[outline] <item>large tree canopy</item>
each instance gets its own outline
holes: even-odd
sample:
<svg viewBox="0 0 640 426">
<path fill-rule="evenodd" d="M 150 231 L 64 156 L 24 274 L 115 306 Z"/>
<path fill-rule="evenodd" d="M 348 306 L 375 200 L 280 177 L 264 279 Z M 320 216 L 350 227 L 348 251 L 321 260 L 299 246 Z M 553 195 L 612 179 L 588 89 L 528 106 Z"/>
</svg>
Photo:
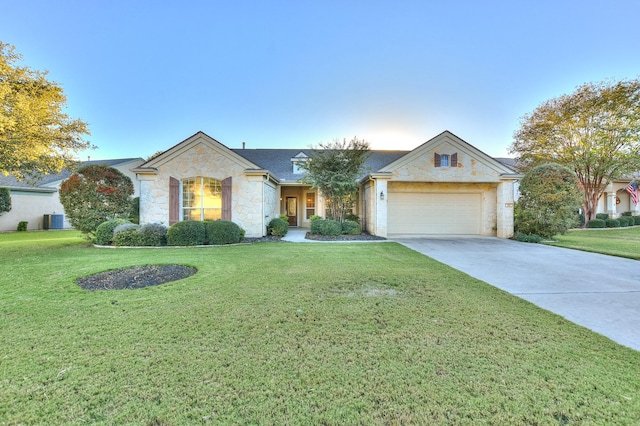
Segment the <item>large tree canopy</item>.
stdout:
<svg viewBox="0 0 640 426">
<path fill-rule="evenodd" d="M 516 154 L 521 164 L 529 167 L 548 162 L 555 162 L 566 166 L 576 174 L 583 191 L 583 207 L 587 222 L 595 217 L 598 202 L 607 184 L 616 179 L 640 171 L 640 81 L 636 79 L 614 82 L 587 83 L 577 88 L 574 93 L 549 100 L 521 119 L 520 129 L 514 133 L 514 141 L 509 151 Z"/>
<path fill-rule="evenodd" d="M 73 155 L 79 151 L 91 147 L 90 143 L 84 140 L 83 136 L 89 134 L 86 123 L 78 119 L 73 119 L 63 112 L 66 102 L 66 98 L 61 87 L 46 79 L 47 73 L 15 65 L 23 57 L 15 52 L 15 48 L 0 41 L 0 172 L 6 175 L 11 173 L 20 179 L 45 174 L 56 173 L 73 163 Z"/>
<path fill-rule="evenodd" d="M 364 164 L 369 155 L 369 146 L 368 142 L 354 138 L 348 142 L 344 140 L 335 140 L 331 143 L 322 144 L 310 155 L 308 160 L 300 163 L 300 167 L 306 171 L 303 182 L 311 184 L 313 188 L 317 188 L 327 201 L 328 213 L 329 218 L 342 222 L 347 211 L 353 206 L 358 188 L 357 180 L 363 173 Z"/>
</svg>

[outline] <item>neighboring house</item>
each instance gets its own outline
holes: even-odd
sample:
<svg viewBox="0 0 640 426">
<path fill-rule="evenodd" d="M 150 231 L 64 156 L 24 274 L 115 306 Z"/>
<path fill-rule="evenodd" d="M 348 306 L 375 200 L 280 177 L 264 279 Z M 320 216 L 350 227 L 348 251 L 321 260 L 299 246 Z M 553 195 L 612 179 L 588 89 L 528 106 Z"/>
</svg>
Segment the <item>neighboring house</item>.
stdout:
<svg viewBox="0 0 640 426">
<path fill-rule="evenodd" d="M 64 213 L 64 209 L 60 202 L 58 190 L 62 182 L 73 173 L 66 169 L 57 174 L 44 175 L 34 183 L 29 183 L 25 181 L 18 181 L 13 175 L 6 176 L 0 175 L 0 187 L 8 187 L 11 194 L 12 210 L 0 215 L 0 231 L 16 231 L 19 222 L 27 221 L 29 230 L 59 227 L 66 229 L 71 227 Z M 82 162 L 79 168 L 91 165 L 107 165 L 115 168 L 132 179 L 134 186 L 134 196 L 139 196 L 139 186 L 135 175 L 131 170 L 144 162 L 143 158 L 128 158 L 124 159 L 98 160 Z M 62 219 L 54 224 L 45 222 L 45 215 L 52 215 Z"/>
<path fill-rule="evenodd" d="M 412 151 L 373 151 L 366 164 L 367 174 L 361 178 L 359 194 L 354 213 L 360 216 L 363 229 L 378 236 L 452 234 L 486 235 L 509 239 L 513 234 L 514 184 L 521 176 L 511 168 L 496 160 L 449 132 L 445 131 Z M 325 216 L 325 199 L 315 190 L 299 181 L 303 175 L 298 165 L 308 159 L 311 149 L 231 149 L 202 132 L 198 132 L 133 170 L 140 182 L 140 223 L 161 223 L 169 225 L 181 220 L 225 219 L 233 221 L 246 230 L 246 237 L 263 236 L 270 221 L 282 214 L 286 215 L 291 226 L 308 227 L 312 215 Z"/>
</svg>

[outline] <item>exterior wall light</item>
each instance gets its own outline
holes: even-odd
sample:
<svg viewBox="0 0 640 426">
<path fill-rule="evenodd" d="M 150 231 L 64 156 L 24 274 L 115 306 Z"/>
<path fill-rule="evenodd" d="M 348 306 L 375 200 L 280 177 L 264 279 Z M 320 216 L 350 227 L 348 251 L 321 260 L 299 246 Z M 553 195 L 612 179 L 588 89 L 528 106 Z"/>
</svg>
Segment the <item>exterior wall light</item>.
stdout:
<svg viewBox="0 0 640 426">
<path fill-rule="evenodd" d="M 382 190 L 380 193 L 380 200 L 381 200 L 383 201 L 385 197 L 384 194 L 384 193 Z"/>
</svg>

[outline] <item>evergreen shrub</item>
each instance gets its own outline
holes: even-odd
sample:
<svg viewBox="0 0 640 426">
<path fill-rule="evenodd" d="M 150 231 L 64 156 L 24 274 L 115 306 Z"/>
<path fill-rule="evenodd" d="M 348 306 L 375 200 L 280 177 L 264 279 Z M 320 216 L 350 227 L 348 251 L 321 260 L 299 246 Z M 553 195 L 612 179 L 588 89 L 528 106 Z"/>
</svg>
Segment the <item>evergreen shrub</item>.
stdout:
<svg viewBox="0 0 640 426">
<path fill-rule="evenodd" d="M 288 222 L 281 218 L 274 218 L 269 222 L 268 229 L 268 234 L 274 236 L 283 237 L 287 234 L 288 230 Z"/>
<path fill-rule="evenodd" d="M 616 219 L 608 219 L 605 221 L 607 229 L 608 228 L 615 228 L 620 227 L 620 221 Z"/>
<path fill-rule="evenodd" d="M 360 224 L 358 222 L 350 220 L 347 220 L 342 223 L 342 232 L 343 234 L 352 235 L 357 235 L 361 234 Z"/>
<path fill-rule="evenodd" d="M 620 225 L 620 227 L 628 227 L 629 225 L 629 218 L 623 216 L 617 219 L 619 221 Z"/>
<path fill-rule="evenodd" d="M 111 219 L 101 223 L 96 229 L 94 236 L 94 243 L 98 245 L 108 245 L 112 243 L 115 228 L 120 225 L 130 223 L 128 220 L 121 218 L 117 218 L 115 219 Z"/>
<path fill-rule="evenodd" d="M 139 225 L 130 223 L 126 223 L 128 224 L 119 225 L 114 231 L 112 242 L 114 246 L 141 246 L 140 242 Z"/>
<path fill-rule="evenodd" d="M 534 234 L 527 234 L 520 232 L 516 232 L 513 238 L 520 242 L 539 243 L 544 240 L 541 236 Z"/>
<path fill-rule="evenodd" d="M 17 230 L 19 232 L 23 232 L 27 231 L 28 226 L 28 222 L 26 221 L 21 221 L 18 223 Z"/>
<path fill-rule="evenodd" d="M 341 223 L 337 221 L 328 219 L 320 219 L 311 223 L 311 233 L 313 234 L 329 236 L 335 236 L 342 235 L 343 228 Z"/>
<path fill-rule="evenodd" d="M 605 220 L 605 221 L 609 219 L 609 214 L 607 213 L 597 213 L 596 215 L 596 219 L 600 219 Z"/>
<path fill-rule="evenodd" d="M 136 238 L 137 246 L 163 246 L 167 244 L 167 227 L 161 224 L 151 223 L 140 226 L 137 230 Z"/>
<path fill-rule="evenodd" d="M 185 220 L 174 224 L 169 227 L 167 233 L 167 245 L 172 246 L 185 246 L 204 245 L 206 238 L 206 234 L 204 222 L 191 220 Z"/>
<path fill-rule="evenodd" d="M 239 227 L 238 225 L 231 221 L 225 220 L 217 220 L 213 221 L 205 221 L 205 230 L 206 236 L 205 243 L 208 244 L 218 245 L 223 244 L 233 244 L 238 243 L 244 239 L 244 230 Z"/>
<path fill-rule="evenodd" d="M 605 220 L 601 219 L 593 219 L 588 222 L 587 228 L 605 228 L 606 225 Z"/>
</svg>

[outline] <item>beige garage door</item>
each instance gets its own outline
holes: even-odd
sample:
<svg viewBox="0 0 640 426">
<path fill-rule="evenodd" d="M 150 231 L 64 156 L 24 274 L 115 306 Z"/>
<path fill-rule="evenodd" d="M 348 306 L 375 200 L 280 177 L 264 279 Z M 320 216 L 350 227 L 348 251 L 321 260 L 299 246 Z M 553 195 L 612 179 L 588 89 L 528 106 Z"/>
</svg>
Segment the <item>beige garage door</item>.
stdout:
<svg viewBox="0 0 640 426">
<path fill-rule="evenodd" d="M 476 235 L 481 234 L 482 206 L 482 197 L 480 193 L 396 193 L 390 192 L 388 204 L 388 234 L 439 234 Z"/>
</svg>

